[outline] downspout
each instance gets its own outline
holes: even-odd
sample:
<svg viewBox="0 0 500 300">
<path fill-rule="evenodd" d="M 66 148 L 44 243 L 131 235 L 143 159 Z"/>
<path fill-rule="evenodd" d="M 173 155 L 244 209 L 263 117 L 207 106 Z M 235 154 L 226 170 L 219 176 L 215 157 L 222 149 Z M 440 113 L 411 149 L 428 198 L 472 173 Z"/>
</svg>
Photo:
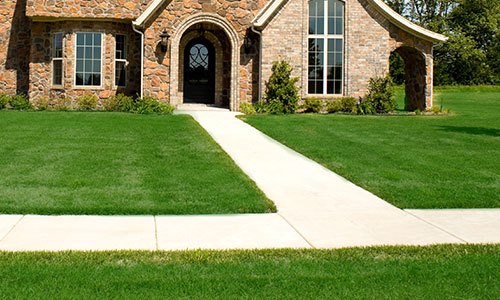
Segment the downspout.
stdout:
<svg viewBox="0 0 500 300">
<path fill-rule="evenodd" d="M 258 80 L 258 102 L 261 102 L 262 86 L 261 77 L 262 79 L 262 32 L 258 31 L 255 29 L 253 23 L 252 26 L 250 28 L 252 32 L 256 33 L 259 37 L 259 61 Z"/>
<path fill-rule="evenodd" d="M 133 21 L 132 24 L 132 28 L 134 32 L 138 33 L 141 37 L 141 59 L 140 68 L 141 72 L 140 79 L 140 97 L 143 98 L 144 80 L 144 55 L 144 33 L 141 31 L 136 29 L 136 26 Z"/>
</svg>

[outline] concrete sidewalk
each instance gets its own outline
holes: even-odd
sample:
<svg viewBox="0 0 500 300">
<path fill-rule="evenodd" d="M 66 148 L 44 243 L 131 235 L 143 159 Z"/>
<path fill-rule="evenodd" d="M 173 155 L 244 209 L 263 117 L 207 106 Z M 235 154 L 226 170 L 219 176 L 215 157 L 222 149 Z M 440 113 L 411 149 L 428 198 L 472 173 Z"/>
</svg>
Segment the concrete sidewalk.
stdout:
<svg viewBox="0 0 500 300">
<path fill-rule="evenodd" d="M 204 248 L 210 249 L 265 248 L 320 248 L 379 245 L 425 245 L 439 243 L 500 243 L 500 209 L 452 210 L 401 210 L 353 184 L 311 160 L 274 141 L 249 125 L 235 118 L 235 114 L 224 110 L 206 111 L 191 110 L 187 112 L 193 116 L 278 207 L 278 214 L 263 214 L 196 216 L 28 216 L 0 215 L 0 250 L 60 250 L 163 249 L 167 250 Z"/>
</svg>

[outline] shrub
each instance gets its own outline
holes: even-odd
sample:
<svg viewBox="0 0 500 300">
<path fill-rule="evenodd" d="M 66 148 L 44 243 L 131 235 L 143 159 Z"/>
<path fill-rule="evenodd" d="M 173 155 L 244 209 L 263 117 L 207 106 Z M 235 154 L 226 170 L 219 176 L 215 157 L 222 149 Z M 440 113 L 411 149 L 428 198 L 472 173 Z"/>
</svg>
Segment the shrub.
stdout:
<svg viewBox="0 0 500 300">
<path fill-rule="evenodd" d="M 103 99 L 102 104 L 104 110 L 111 111 L 132 112 L 134 111 L 134 99 L 131 97 L 125 95 L 121 93 L 115 96 L 112 96 L 106 99 Z"/>
<path fill-rule="evenodd" d="M 396 103 L 393 94 L 393 85 L 392 80 L 390 76 L 383 77 L 375 77 L 370 79 L 369 81 L 367 94 L 365 96 L 365 101 L 369 102 L 373 108 L 376 113 L 385 113 L 393 111 L 396 107 Z"/>
<path fill-rule="evenodd" d="M 15 110 L 28 110 L 32 108 L 32 107 L 28 99 L 25 95 L 19 94 L 9 97 L 9 103 L 11 108 Z"/>
<path fill-rule="evenodd" d="M 9 96 L 5 94 L 0 94 L 0 110 L 3 109 L 5 109 L 7 105 L 10 101 L 8 100 L 10 100 L 10 96 Z"/>
<path fill-rule="evenodd" d="M 89 95 L 83 95 L 77 98 L 76 103 L 77 101 L 77 106 L 79 110 L 87 111 L 91 111 L 96 109 L 98 101 L 98 97 L 95 95 L 87 94 Z"/>
<path fill-rule="evenodd" d="M 256 109 L 255 109 L 254 105 L 251 104 L 246 102 L 244 102 L 240 104 L 240 112 L 246 115 L 252 115 L 256 113 Z"/>
<path fill-rule="evenodd" d="M 340 105 L 340 110 L 341 112 L 352 113 L 357 113 L 357 100 L 353 97 L 341 97 L 338 101 L 340 102 L 339 107 Z"/>
<path fill-rule="evenodd" d="M 43 111 L 49 109 L 50 102 L 50 98 L 46 96 L 40 96 L 42 97 L 38 97 L 32 100 L 32 104 L 35 109 L 38 110 Z"/>
<path fill-rule="evenodd" d="M 142 98 L 137 98 L 135 102 L 135 109 L 134 111 L 140 114 L 147 114 L 156 112 L 159 110 L 158 106 L 159 102 L 154 98 L 152 97 L 146 96 Z"/>
<path fill-rule="evenodd" d="M 258 113 L 266 113 L 267 111 L 267 104 L 264 102 L 256 102 L 258 103 L 254 103 L 253 106 L 257 114 Z"/>
<path fill-rule="evenodd" d="M 60 111 L 67 111 L 72 109 L 73 107 L 71 98 L 66 97 L 62 96 L 62 97 L 57 98 L 50 101 L 49 106 L 49 108 Z"/>
<path fill-rule="evenodd" d="M 148 96 L 146 96 L 142 98 L 137 98 L 135 101 L 135 108 L 134 110 L 136 113 L 143 114 L 157 113 L 162 114 L 171 114 L 175 108 L 169 104 L 160 102 L 156 98 Z"/>
<path fill-rule="evenodd" d="M 272 73 L 266 85 L 265 98 L 268 104 L 267 107 L 267 111 L 271 113 L 294 113 L 297 108 L 297 103 L 299 100 L 298 89 L 295 84 L 299 81 L 299 77 L 291 77 L 292 68 L 288 62 L 282 61 L 274 61 L 272 68 Z"/>
<path fill-rule="evenodd" d="M 340 112 L 341 110 L 341 101 L 339 100 L 329 100 L 326 105 L 326 109 L 328 113 L 333 113 Z"/>
<path fill-rule="evenodd" d="M 304 112 L 320 113 L 323 109 L 323 101 L 319 99 L 311 98 L 306 98 L 302 107 L 304 110 Z"/>
<path fill-rule="evenodd" d="M 366 115 L 367 114 L 374 114 L 375 112 L 375 110 L 371 102 L 369 102 L 363 99 L 360 99 L 360 100 L 357 107 L 357 113 Z"/>
<path fill-rule="evenodd" d="M 159 102 L 159 109 L 158 113 L 163 114 L 172 114 L 175 108 L 171 105 L 167 103 L 161 102 Z"/>
<path fill-rule="evenodd" d="M 133 112 L 135 108 L 135 103 L 133 98 L 129 96 L 127 96 L 123 94 L 119 94 L 116 96 L 117 106 L 117 110 L 123 112 Z"/>
</svg>

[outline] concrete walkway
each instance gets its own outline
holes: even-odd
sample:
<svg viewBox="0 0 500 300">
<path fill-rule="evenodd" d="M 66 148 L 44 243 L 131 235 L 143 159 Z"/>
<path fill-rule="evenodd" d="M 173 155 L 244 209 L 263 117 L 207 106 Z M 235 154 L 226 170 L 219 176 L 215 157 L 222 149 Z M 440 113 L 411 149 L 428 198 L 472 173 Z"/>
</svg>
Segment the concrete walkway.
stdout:
<svg viewBox="0 0 500 300">
<path fill-rule="evenodd" d="M 207 216 L 34 216 L 0 215 L 0 250 L 60 250 L 163 249 L 167 250 L 204 248 L 209 249 L 263 248 L 321 248 L 380 245 L 425 245 L 439 243 L 500 243 L 500 209 L 448 210 L 401 210 L 353 184 L 311 160 L 283 146 L 235 117 L 234 113 L 223 110 L 210 109 L 206 111 L 187 110 L 193 116 L 278 207 L 278 214 L 215 215 Z"/>
</svg>

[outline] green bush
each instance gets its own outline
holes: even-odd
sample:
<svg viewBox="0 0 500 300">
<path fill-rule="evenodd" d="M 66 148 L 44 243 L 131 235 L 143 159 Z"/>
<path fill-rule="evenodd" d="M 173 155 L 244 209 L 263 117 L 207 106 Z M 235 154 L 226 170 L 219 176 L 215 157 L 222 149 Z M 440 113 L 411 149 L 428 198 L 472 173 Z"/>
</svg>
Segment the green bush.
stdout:
<svg viewBox="0 0 500 300">
<path fill-rule="evenodd" d="M 267 111 L 267 103 L 261 101 L 261 102 L 254 103 L 253 106 L 255 109 L 256 113 L 266 113 Z"/>
<path fill-rule="evenodd" d="M 57 98 L 50 101 L 49 105 L 49 109 L 52 109 L 60 111 L 67 111 L 73 109 L 73 106 L 71 98 L 62 96 L 62 97 Z"/>
<path fill-rule="evenodd" d="M 341 112 L 352 113 L 357 113 L 357 100 L 353 97 L 341 97 L 338 101 L 340 102 L 339 107 L 340 105 L 340 110 Z"/>
<path fill-rule="evenodd" d="M 9 102 L 10 98 L 10 96 L 5 94 L 0 94 L 0 110 L 5 109 L 6 107 Z"/>
<path fill-rule="evenodd" d="M 125 94 L 120 93 L 120 94 L 112 96 L 106 99 L 103 99 L 102 102 L 103 109 L 107 111 L 131 112 L 135 111 L 134 110 L 134 100 L 132 97 L 124 95 Z"/>
<path fill-rule="evenodd" d="M 341 101 L 339 100 L 328 100 L 326 103 L 326 109 L 328 113 L 333 113 L 340 112 L 341 110 Z"/>
<path fill-rule="evenodd" d="M 267 111 L 274 114 L 285 113 L 294 113 L 297 108 L 297 103 L 299 100 L 298 89 L 295 84 L 299 81 L 299 77 L 291 77 L 292 68 L 288 62 L 284 61 L 274 61 L 272 68 L 272 73 L 269 80 L 266 84 L 265 99 L 268 104 L 267 107 Z"/>
<path fill-rule="evenodd" d="M 91 111 L 96 110 L 98 101 L 98 97 L 95 95 L 87 94 L 89 95 L 83 95 L 77 98 L 76 102 L 79 110 L 87 111 Z"/>
<path fill-rule="evenodd" d="M 41 96 L 34 99 L 33 99 L 32 103 L 34 108 L 37 110 L 41 111 L 48 110 L 49 108 L 50 102 L 50 98 L 46 96 Z"/>
<path fill-rule="evenodd" d="M 251 104 L 246 102 L 244 102 L 240 104 L 240 112 L 246 115 L 252 115 L 256 113 L 256 109 L 255 109 L 254 105 Z"/>
<path fill-rule="evenodd" d="M 371 102 L 365 101 L 366 100 L 361 100 L 358 105 L 357 109 L 357 113 L 360 114 L 374 114 L 375 112 L 375 110 Z"/>
<path fill-rule="evenodd" d="M 117 111 L 126 112 L 134 112 L 135 106 L 135 102 L 133 98 L 129 96 L 127 96 L 123 94 L 119 94 L 116 96 L 117 106 Z"/>
<path fill-rule="evenodd" d="M 156 98 L 148 96 L 146 96 L 142 98 L 137 98 L 135 101 L 135 107 L 134 112 L 141 114 L 149 114 L 153 113 L 166 114 L 170 114 L 173 112 L 174 108 L 170 104 L 164 103 L 159 102 Z"/>
<path fill-rule="evenodd" d="M 21 94 L 19 94 L 9 97 L 9 102 L 11 109 L 18 110 L 27 110 L 32 109 L 32 106 L 26 96 Z"/>
<path fill-rule="evenodd" d="M 158 113 L 163 114 L 172 114 L 175 108 L 171 105 L 167 103 L 161 102 L 159 102 L 159 109 Z"/>
<path fill-rule="evenodd" d="M 313 98 L 306 98 L 302 107 L 306 113 L 310 112 L 315 113 L 320 113 L 323 109 L 323 101 L 319 99 Z"/>
<path fill-rule="evenodd" d="M 387 113 L 393 111 L 396 107 L 396 102 L 393 95 L 393 85 L 391 77 L 387 75 L 388 76 L 382 77 L 375 77 L 370 79 L 368 86 L 368 91 L 364 98 L 365 101 L 370 103 L 373 108 L 374 112 L 379 113 Z"/>
</svg>

